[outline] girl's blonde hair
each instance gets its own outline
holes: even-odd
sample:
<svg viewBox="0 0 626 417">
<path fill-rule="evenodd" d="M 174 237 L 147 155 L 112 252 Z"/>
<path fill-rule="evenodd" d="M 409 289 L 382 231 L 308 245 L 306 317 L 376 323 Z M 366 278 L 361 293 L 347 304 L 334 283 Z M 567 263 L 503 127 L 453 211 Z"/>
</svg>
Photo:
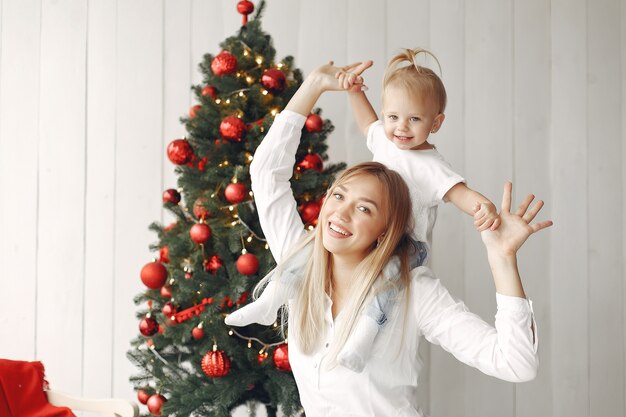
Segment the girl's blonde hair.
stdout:
<svg viewBox="0 0 626 417">
<path fill-rule="evenodd" d="M 420 48 L 405 49 L 390 60 L 385 71 L 383 82 L 383 100 L 385 91 L 389 85 L 400 85 L 416 95 L 424 96 L 430 99 L 437 108 L 439 113 L 444 113 L 447 102 L 447 94 L 443 83 L 439 76 L 431 69 L 418 64 L 416 59 L 419 54 L 423 54 L 432 57 L 438 65 L 441 74 L 441 67 L 435 55 L 427 50 Z"/>
<path fill-rule="evenodd" d="M 346 317 L 338 329 L 330 351 L 331 363 L 335 363 L 336 357 L 352 331 L 367 301 L 373 296 L 375 291 L 384 291 L 386 286 L 373 287 L 381 275 L 383 268 L 393 255 L 398 255 L 401 261 L 401 278 L 395 281 L 397 285 L 403 288 L 409 284 L 409 265 L 408 258 L 413 248 L 412 243 L 407 234 L 411 224 L 411 201 L 407 185 L 398 173 L 377 162 L 365 162 L 345 170 L 329 189 L 330 194 L 334 188 L 360 176 L 369 175 L 379 180 L 385 193 L 382 213 L 386 218 L 386 229 L 383 236 L 372 243 L 372 249 L 353 272 L 353 285 L 342 314 Z M 332 255 L 323 245 L 322 233 L 323 225 L 310 232 L 283 262 L 288 263 L 290 258 L 308 245 L 312 245 L 312 254 L 305 266 L 302 279 L 292 306 L 289 311 L 291 326 L 289 330 L 289 339 L 296 340 L 302 351 L 308 354 L 313 352 L 321 341 L 320 336 L 325 328 L 326 294 L 332 295 Z"/>
</svg>

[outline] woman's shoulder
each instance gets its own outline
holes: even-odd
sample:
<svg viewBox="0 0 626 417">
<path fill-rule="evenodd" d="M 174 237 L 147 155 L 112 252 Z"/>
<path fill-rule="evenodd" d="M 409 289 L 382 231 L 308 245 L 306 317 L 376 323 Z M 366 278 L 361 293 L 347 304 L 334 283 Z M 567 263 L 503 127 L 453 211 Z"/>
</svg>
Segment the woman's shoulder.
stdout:
<svg viewBox="0 0 626 417">
<path fill-rule="evenodd" d="M 434 293 L 447 293 L 447 291 L 440 281 L 429 267 L 425 266 L 420 266 L 411 270 L 410 292 L 419 298 L 426 297 Z"/>
</svg>

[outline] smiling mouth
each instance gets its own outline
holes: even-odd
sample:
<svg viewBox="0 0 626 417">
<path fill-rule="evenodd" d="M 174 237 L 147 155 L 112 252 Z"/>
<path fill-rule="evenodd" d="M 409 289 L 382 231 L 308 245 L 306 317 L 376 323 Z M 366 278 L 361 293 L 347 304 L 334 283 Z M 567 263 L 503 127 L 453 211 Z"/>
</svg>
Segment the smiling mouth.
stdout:
<svg viewBox="0 0 626 417">
<path fill-rule="evenodd" d="M 329 229 L 336 234 L 338 234 L 345 237 L 348 237 L 352 235 L 351 233 L 340 227 L 331 222 L 329 222 Z"/>
<path fill-rule="evenodd" d="M 411 141 L 409 140 L 413 139 L 413 137 L 401 136 L 395 135 L 395 138 L 400 141 Z"/>
</svg>

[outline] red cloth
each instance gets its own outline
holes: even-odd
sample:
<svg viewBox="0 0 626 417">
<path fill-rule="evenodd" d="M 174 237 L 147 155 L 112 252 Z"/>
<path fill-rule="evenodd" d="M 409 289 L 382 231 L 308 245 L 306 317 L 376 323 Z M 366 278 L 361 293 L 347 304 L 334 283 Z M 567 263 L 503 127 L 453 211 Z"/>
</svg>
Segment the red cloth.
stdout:
<svg viewBox="0 0 626 417">
<path fill-rule="evenodd" d="M 0 417 L 76 417 L 68 407 L 55 407 L 48 403 L 44 388 L 47 383 L 44 378 L 44 368 L 42 363 L 38 361 L 34 362 L 17 361 L 0 359 Z"/>
</svg>

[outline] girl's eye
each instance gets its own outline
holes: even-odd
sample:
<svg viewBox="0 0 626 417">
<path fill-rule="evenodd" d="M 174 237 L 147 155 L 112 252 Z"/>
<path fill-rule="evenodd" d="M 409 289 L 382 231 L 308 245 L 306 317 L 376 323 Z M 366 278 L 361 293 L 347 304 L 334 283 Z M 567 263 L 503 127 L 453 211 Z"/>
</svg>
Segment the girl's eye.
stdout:
<svg viewBox="0 0 626 417">
<path fill-rule="evenodd" d="M 420 121 L 420 118 L 416 117 L 412 117 L 411 120 L 412 122 L 416 122 Z"/>
<path fill-rule="evenodd" d="M 370 211 L 367 207 L 361 206 L 359 206 L 358 209 L 359 210 L 364 213 L 370 213 Z"/>
<path fill-rule="evenodd" d="M 397 116 L 395 115 L 390 115 L 387 117 L 391 120 L 395 120 L 393 121 L 397 120 Z"/>
</svg>

